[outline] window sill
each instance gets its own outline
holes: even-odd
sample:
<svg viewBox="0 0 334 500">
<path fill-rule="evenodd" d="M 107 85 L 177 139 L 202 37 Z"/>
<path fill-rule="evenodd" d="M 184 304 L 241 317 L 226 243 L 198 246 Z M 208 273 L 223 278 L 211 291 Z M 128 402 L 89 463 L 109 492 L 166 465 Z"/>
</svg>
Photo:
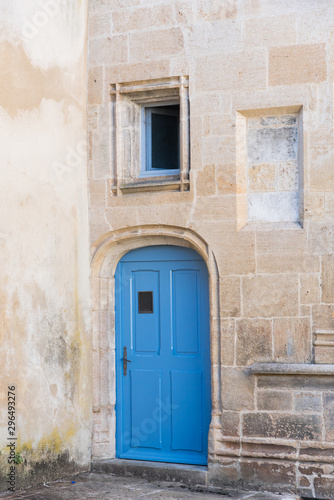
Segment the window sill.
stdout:
<svg viewBox="0 0 334 500">
<path fill-rule="evenodd" d="M 118 195 L 117 194 L 118 189 L 122 194 L 128 194 L 142 192 L 170 191 L 189 191 L 190 187 L 189 180 L 184 180 L 183 182 L 179 179 L 154 179 L 150 178 L 152 179 L 138 180 L 122 184 L 120 184 L 118 188 L 112 185 L 111 190 L 114 195 Z"/>
</svg>

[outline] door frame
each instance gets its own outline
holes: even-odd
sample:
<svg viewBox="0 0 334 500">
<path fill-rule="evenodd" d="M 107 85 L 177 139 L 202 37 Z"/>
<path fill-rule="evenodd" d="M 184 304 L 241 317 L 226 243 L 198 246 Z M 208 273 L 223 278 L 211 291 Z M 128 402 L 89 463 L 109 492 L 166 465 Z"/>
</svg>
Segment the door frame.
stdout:
<svg viewBox="0 0 334 500">
<path fill-rule="evenodd" d="M 221 344 L 220 340 L 219 301 L 219 275 L 215 257 L 207 242 L 192 230 L 175 226 L 159 225 L 149 225 L 126 228 L 108 233 L 98 240 L 93 247 L 91 286 L 92 286 L 92 351 L 93 373 L 93 427 L 92 458 L 97 459 L 115 458 L 116 454 L 116 420 L 115 416 L 116 394 L 115 349 L 115 272 L 120 259 L 131 250 L 138 248 L 159 245 L 168 245 L 192 248 L 202 257 L 208 269 L 209 281 L 210 329 L 211 379 L 211 391 L 212 407 L 208 446 L 208 464 L 213 460 L 217 443 L 216 436 L 220 435 L 221 427 L 221 395 L 220 372 L 221 358 L 220 354 Z"/>
</svg>

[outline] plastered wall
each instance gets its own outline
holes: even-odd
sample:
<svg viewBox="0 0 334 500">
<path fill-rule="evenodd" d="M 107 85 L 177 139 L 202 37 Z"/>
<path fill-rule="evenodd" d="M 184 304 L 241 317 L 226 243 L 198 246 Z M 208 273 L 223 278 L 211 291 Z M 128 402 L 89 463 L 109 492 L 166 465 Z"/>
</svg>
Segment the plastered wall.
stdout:
<svg viewBox="0 0 334 500">
<path fill-rule="evenodd" d="M 0 134 L 1 140 L 0 265 L 0 386 L 0 455 L 1 489 L 7 489 L 8 459 L 7 386 L 15 386 L 16 404 L 16 452 L 24 462 L 16 466 L 16 487 L 62 476 L 74 470 L 89 468 L 91 430 L 90 309 L 86 155 L 86 0 L 68 1 L 59 0 L 42 1 L 30 0 L 26 2 L 12 0 L 0 4 Z"/>
<path fill-rule="evenodd" d="M 333 488 L 332 465 L 321 470 L 317 485 L 314 481 L 315 468 L 307 469 L 311 478 L 302 478 L 295 465 L 299 455 L 304 462 L 329 462 L 319 450 L 330 447 L 330 385 L 324 374 L 305 389 L 300 378 L 293 382 L 296 372 L 290 373 L 290 386 L 278 387 L 271 399 L 266 386 L 248 369 L 257 362 L 292 364 L 313 364 L 316 331 L 334 331 L 333 270 L 334 266 L 333 85 L 333 6 L 330 1 L 240 0 L 152 1 L 146 0 L 94 0 L 89 5 L 89 31 L 90 231 L 92 244 L 97 247 L 109 238 L 116 241 L 120 233 L 138 231 L 138 238 L 146 225 L 154 225 L 149 231 L 168 225 L 192 231 L 203 239 L 215 256 L 219 275 L 219 299 L 220 345 L 215 345 L 220 365 L 220 422 L 212 439 L 209 458 L 212 483 L 291 490 L 295 488 L 304 496 L 327 498 Z M 117 128 L 117 119 L 113 122 L 114 101 L 109 92 L 118 84 L 128 86 L 136 82 L 147 83 L 180 76 L 189 76 L 190 130 L 190 189 L 182 191 L 176 186 L 168 191 L 154 187 L 145 190 L 114 188 L 115 149 L 111 139 Z M 112 294 L 108 291 L 101 302 L 96 294 L 94 336 L 112 339 L 112 322 L 101 325 L 98 318 Z M 95 432 L 104 436 L 96 448 L 96 457 L 113 454 L 112 435 L 107 423 L 98 422 Z M 298 131 L 287 130 L 274 145 L 270 141 L 282 120 L 298 115 Z M 253 200 L 268 199 L 268 192 L 274 192 L 272 198 L 293 200 L 280 206 L 279 215 L 275 214 L 275 202 L 249 208 Z M 293 456 L 282 448 L 266 448 L 275 439 L 282 445 L 292 444 Z M 280 149 L 284 142 L 298 138 L 288 157 Z M 316 447 L 311 454 L 298 455 L 301 445 L 310 442 Z M 268 420 L 275 411 L 275 423 L 264 432 L 259 422 Z M 249 132 L 255 125 L 265 139 L 254 142 Z M 282 166 L 293 181 L 277 184 Z M 120 156 L 119 172 L 125 172 L 129 165 L 125 156 Z M 268 151 L 257 155 L 255 147 L 263 147 L 269 141 Z M 302 403 L 313 392 L 317 404 Z M 313 421 L 317 424 L 317 432 L 307 432 Z M 102 388 L 106 381 L 100 373 L 97 378 Z M 285 406 L 279 403 L 279 398 L 289 398 Z M 115 416 L 109 406 L 109 419 Z M 271 132 L 261 129 L 273 125 Z M 252 196 L 254 190 L 265 194 Z M 100 345 L 97 339 L 96 356 Z"/>
</svg>

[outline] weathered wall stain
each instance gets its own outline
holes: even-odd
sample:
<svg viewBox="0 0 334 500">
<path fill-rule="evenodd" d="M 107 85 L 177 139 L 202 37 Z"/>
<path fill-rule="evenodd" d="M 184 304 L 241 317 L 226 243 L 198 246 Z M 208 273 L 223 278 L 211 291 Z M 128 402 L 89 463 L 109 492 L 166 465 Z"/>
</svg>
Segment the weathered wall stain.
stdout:
<svg viewBox="0 0 334 500">
<path fill-rule="evenodd" d="M 0 5 L 0 44 L 0 134 L 2 138 L 0 181 L 2 188 L 0 204 L 0 253 L 2 264 L 0 271 L 0 337 L 1 343 L 0 442 L 7 443 L 6 411 L 8 386 L 16 386 L 17 450 L 25 461 L 19 466 L 21 486 L 43 481 L 89 467 L 91 413 L 90 322 L 89 257 L 88 244 L 86 154 L 84 148 L 65 172 L 55 166 L 67 162 L 68 152 L 76 149 L 86 139 L 86 1 L 60 2 L 56 13 L 43 18 L 40 13 L 43 4 L 36 0 L 24 3 L 14 0 L 9 5 Z M 3 480 L 8 471 L 7 449 L 1 444 L 0 466 L 1 488 L 7 487 Z M 23 32 L 28 23 L 42 24 L 44 18 L 45 24 L 39 27 L 33 37 L 25 37 Z"/>
<path fill-rule="evenodd" d="M 33 65 L 25 53 L 21 45 L 15 46 L 7 41 L 0 43 L 0 59 L 1 63 L 0 67 L 1 77 L 0 102 L 1 107 L 13 116 L 17 114 L 20 109 L 33 109 L 39 107 L 43 99 L 53 99 L 56 101 L 61 101 L 68 98 L 71 93 L 74 99 L 75 89 L 66 87 L 68 83 L 64 77 L 64 73 L 62 68 L 56 67 L 46 70 L 41 69 Z M 13 65 L 21 69 L 18 76 L 13 69 Z"/>
</svg>

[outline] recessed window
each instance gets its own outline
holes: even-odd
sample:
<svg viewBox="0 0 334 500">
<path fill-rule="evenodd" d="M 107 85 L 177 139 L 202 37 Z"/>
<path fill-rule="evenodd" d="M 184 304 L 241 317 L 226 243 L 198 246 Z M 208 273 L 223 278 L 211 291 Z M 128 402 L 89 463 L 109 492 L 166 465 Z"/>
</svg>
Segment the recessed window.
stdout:
<svg viewBox="0 0 334 500">
<path fill-rule="evenodd" d="M 110 93 L 111 103 L 110 110 L 111 138 L 112 144 L 110 189 L 112 195 L 129 194 L 139 192 L 166 191 L 190 191 L 190 116 L 189 83 L 187 76 L 180 76 L 161 79 L 129 82 L 111 84 Z"/>
<path fill-rule="evenodd" d="M 143 107 L 142 114 L 143 114 L 142 131 L 142 175 L 169 175 L 178 174 L 180 170 L 180 109 L 179 104 L 172 104 L 170 105 Z"/>
</svg>

